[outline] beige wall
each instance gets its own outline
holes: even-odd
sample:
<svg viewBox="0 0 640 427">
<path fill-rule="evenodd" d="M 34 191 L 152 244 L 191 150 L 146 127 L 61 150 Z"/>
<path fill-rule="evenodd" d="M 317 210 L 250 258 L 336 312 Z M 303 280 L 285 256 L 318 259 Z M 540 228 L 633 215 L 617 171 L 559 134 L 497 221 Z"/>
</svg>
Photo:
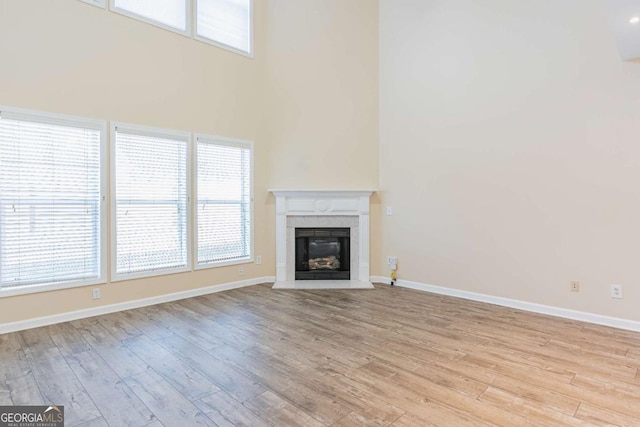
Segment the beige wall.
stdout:
<svg viewBox="0 0 640 427">
<path fill-rule="evenodd" d="M 268 180 L 274 187 L 296 189 L 377 188 L 378 182 L 378 23 L 377 2 L 370 0 L 269 0 L 267 4 L 266 63 L 265 86 L 267 103 L 265 136 L 270 143 Z"/>
<path fill-rule="evenodd" d="M 375 0 L 269 0 L 266 4 L 267 26 L 265 53 L 265 90 L 266 102 L 264 135 L 269 147 L 267 155 L 268 179 L 271 188 L 290 189 L 378 189 L 378 8 Z M 374 194 L 371 219 L 371 252 L 377 254 L 379 244 L 377 198 Z M 273 214 L 275 201 L 272 196 L 267 199 Z M 377 264 L 372 270 L 372 274 L 378 274 Z"/>
<path fill-rule="evenodd" d="M 382 218 L 383 242 L 379 263 L 386 254 L 399 257 L 399 278 L 407 280 L 640 321 L 640 276 L 638 272 L 638 242 L 640 238 L 640 145 L 637 138 L 640 119 L 640 65 L 621 62 L 599 0 L 542 0 L 528 1 L 496 0 L 380 0 L 380 164 L 382 204 L 394 207 L 394 216 Z M 624 284 L 625 299 L 615 301 L 609 297 L 609 284 Z M 569 292 L 569 280 L 581 280 L 581 292 Z"/>
<path fill-rule="evenodd" d="M 263 256 L 263 265 L 244 264 L 245 275 L 239 276 L 237 266 L 102 285 L 102 299 L 93 302 L 90 287 L 85 287 L 0 299 L 0 323 L 21 320 L 275 274 L 273 203 L 266 190 L 275 187 L 316 188 L 372 188 L 377 186 L 377 3 L 372 1 L 306 1 L 255 0 L 255 59 L 250 59 L 75 0 L 0 0 L 0 105 L 4 105 L 253 140 L 255 153 L 255 254 Z M 327 154 L 340 148 L 346 156 L 325 180 Z"/>
</svg>

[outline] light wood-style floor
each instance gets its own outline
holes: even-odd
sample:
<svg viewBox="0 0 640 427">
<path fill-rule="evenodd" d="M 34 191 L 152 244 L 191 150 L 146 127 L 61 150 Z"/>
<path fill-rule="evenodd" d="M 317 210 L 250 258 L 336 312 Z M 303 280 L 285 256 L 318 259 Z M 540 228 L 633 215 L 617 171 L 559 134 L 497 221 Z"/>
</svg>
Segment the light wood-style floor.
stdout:
<svg viewBox="0 0 640 427">
<path fill-rule="evenodd" d="M 263 285 L 0 336 L 0 405 L 64 404 L 68 426 L 240 426 L 409 426 L 640 425 L 640 334 L 377 284 L 375 290 L 347 291 L 276 291 Z"/>
</svg>

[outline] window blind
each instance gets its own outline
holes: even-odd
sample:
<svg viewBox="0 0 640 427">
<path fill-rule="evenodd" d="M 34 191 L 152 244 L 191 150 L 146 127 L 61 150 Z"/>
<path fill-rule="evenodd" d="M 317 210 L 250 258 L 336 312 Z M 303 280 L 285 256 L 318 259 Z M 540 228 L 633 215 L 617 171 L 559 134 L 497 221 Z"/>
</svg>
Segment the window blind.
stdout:
<svg viewBox="0 0 640 427">
<path fill-rule="evenodd" d="M 188 135 L 179 135 L 151 132 L 115 125 L 115 170 L 112 178 L 115 182 L 115 211 L 112 215 L 115 219 L 115 274 L 120 275 L 171 269 L 179 269 L 187 266 L 188 261 L 187 244 L 188 225 L 187 154 Z"/>
<path fill-rule="evenodd" d="M 199 265 L 228 262 L 251 258 L 251 239 L 252 215 L 251 144 L 230 142 L 203 137 L 197 137 L 197 212 L 196 216 L 197 226 L 197 261 Z"/>
<path fill-rule="evenodd" d="M 0 287 L 4 289 L 32 285 L 95 281 L 101 277 L 101 172 L 100 159 L 103 123 L 84 122 L 3 110 L 0 114 Z"/>
<path fill-rule="evenodd" d="M 128 15 L 132 14 L 145 19 L 174 29 L 184 33 L 187 31 L 187 14 L 189 0 L 111 0 L 111 9 Z"/>
<path fill-rule="evenodd" d="M 196 34 L 200 37 L 225 45 L 246 53 L 251 53 L 251 0 L 197 0 Z"/>
</svg>

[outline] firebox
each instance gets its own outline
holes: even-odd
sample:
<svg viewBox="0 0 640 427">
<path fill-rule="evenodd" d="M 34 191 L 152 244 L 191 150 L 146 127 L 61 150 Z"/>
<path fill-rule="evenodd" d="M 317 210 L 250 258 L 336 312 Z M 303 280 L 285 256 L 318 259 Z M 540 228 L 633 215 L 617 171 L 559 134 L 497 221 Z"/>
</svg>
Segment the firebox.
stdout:
<svg viewBox="0 0 640 427">
<path fill-rule="evenodd" d="M 295 280 L 350 280 L 350 228 L 295 228 Z"/>
</svg>

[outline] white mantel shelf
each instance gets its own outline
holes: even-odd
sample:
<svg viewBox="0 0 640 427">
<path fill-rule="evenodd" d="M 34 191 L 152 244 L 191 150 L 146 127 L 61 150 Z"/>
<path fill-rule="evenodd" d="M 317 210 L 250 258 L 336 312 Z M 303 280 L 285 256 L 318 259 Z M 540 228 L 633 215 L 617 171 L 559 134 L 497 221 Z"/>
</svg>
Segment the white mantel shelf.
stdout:
<svg viewBox="0 0 640 427">
<path fill-rule="evenodd" d="M 349 189 L 345 190 L 327 189 L 302 190 L 300 189 L 269 189 L 268 191 L 279 197 L 312 197 L 316 195 L 324 197 L 329 197 L 333 195 L 337 197 L 346 197 L 369 196 L 378 190 L 370 189 Z"/>
<path fill-rule="evenodd" d="M 357 230 L 358 246 L 357 253 L 351 253 L 352 258 L 357 257 L 357 271 L 352 271 L 352 281 L 369 282 L 369 258 L 370 254 L 369 229 L 370 196 L 377 190 L 369 189 L 348 189 L 344 190 L 326 189 L 301 190 L 297 189 L 273 189 L 267 190 L 276 196 L 276 282 L 286 282 L 288 274 L 293 267 L 287 264 L 288 245 L 292 246 L 293 242 L 288 242 L 287 233 L 287 223 L 288 217 L 315 217 L 319 219 L 338 216 L 357 217 Z"/>
</svg>

